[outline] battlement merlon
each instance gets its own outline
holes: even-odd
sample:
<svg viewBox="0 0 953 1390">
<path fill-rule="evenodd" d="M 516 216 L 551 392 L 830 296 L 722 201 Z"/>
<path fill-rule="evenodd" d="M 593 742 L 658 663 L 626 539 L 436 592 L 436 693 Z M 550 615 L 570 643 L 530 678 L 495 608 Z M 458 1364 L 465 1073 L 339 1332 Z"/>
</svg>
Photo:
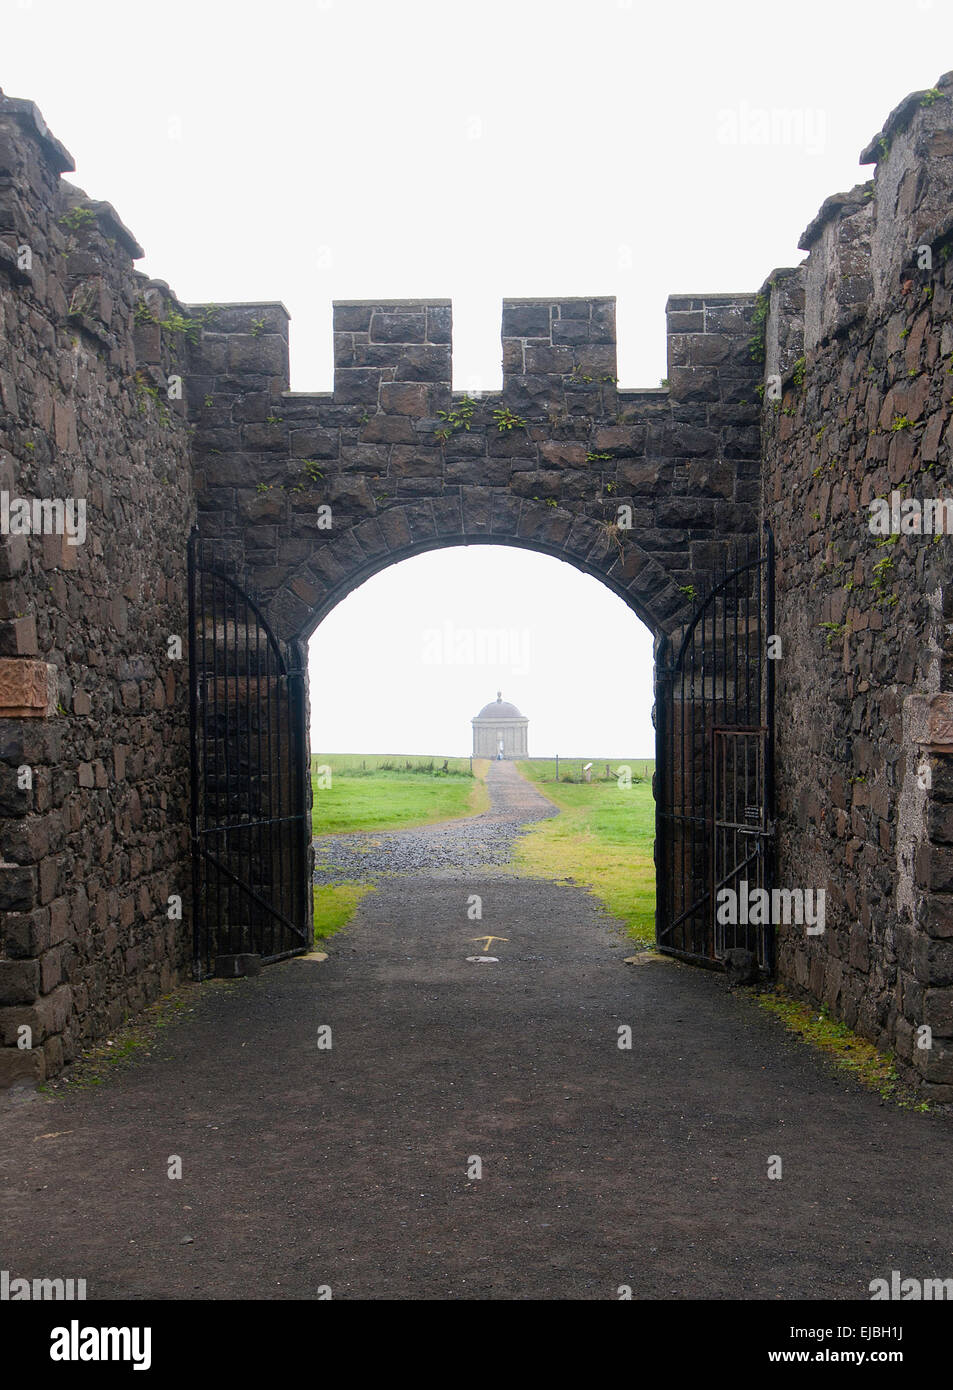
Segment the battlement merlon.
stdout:
<svg viewBox="0 0 953 1390">
<path fill-rule="evenodd" d="M 183 305 L 186 314 L 202 327 L 192 352 L 193 375 L 189 385 L 199 398 L 215 384 L 220 392 L 225 381 L 236 392 L 250 392 L 278 397 L 290 387 L 289 331 L 290 313 L 281 301 Z"/>
<path fill-rule="evenodd" d="M 671 295 L 666 302 L 668 383 L 672 404 L 684 405 L 732 406 L 752 397 L 751 383 L 759 377 L 761 368 L 752 352 L 752 341 L 756 332 L 755 315 L 758 297 L 752 292 Z"/>
</svg>

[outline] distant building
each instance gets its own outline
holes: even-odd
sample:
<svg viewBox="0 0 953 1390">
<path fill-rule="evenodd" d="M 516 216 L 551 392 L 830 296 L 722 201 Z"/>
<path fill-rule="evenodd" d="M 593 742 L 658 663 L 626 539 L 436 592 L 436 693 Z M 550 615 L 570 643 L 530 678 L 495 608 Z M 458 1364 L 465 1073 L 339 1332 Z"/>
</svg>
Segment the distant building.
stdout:
<svg viewBox="0 0 953 1390">
<path fill-rule="evenodd" d="M 527 757 L 528 721 L 513 704 L 502 700 L 501 692 L 497 691 L 497 701 L 487 704 L 471 722 L 473 729 L 473 756 L 487 758 L 519 759 Z"/>
</svg>

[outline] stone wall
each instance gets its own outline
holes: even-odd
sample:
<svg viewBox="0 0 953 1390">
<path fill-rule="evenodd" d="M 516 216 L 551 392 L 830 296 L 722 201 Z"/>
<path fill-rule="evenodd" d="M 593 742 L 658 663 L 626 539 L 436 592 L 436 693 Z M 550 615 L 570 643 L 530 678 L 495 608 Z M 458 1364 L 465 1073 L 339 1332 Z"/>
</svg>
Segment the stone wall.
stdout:
<svg viewBox="0 0 953 1390">
<path fill-rule="evenodd" d="M 925 499 L 952 495 L 950 425 L 953 370 L 953 74 L 931 91 L 906 98 L 861 157 L 876 166 L 872 181 L 827 201 L 801 240 L 807 262 L 769 277 L 762 304 L 769 300 L 764 425 L 764 508 L 777 540 L 777 627 L 784 654 L 777 666 L 777 770 L 781 883 L 826 889 L 826 931 L 809 938 L 802 929 L 780 927 L 780 976 L 899 1057 L 936 1100 L 953 1100 L 953 792 L 950 664 L 953 603 L 948 536 L 871 534 L 869 503 L 876 498 Z M 932 1028 L 932 1048 L 917 1046 L 918 1028 Z M 772 401 L 771 377 L 783 384 L 781 397 Z"/>
<path fill-rule="evenodd" d="M 168 375 L 186 370 L 186 334 L 159 327 L 179 310 L 165 287 L 150 284 L 131 267 L 140 250 L 109 204 L 93 202 L 59 176 L 74 167 L 31 103 L 0 97 L 0 491 L 15 498 L 84 501 L 86 538 L 75 546 L 62 534 L 0 534 L 0 1083 L 54 1074 L 83 1044 L 101 1038 L 169 986 L 187 962 L 187 903 L 180 921 L 168 917 L 168 896 L 186 894 L 188 838 L 187 650 L 170 660 L 169 636 L 187 636 L 185 545 L 194 510 L 185 402 L 168 398 Z"/>
</svg>

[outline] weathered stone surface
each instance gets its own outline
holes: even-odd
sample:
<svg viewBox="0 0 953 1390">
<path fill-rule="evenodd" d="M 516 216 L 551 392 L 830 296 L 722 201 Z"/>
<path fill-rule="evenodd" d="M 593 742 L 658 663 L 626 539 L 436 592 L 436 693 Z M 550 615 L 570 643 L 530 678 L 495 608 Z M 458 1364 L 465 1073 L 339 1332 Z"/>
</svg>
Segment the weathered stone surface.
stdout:
<svg viewBox="0 0 953 1390">
<path fill-rule="evenodd" d="M 42 273 L 16 283 L 0 272 L 0 320 L 6 345 L 0 382 L 0 489 L 22 498 L 85 500 L 88 533 L 78 546 L 62 534 L 0 536 L 0 818 L 0 994 L 3 1014 L 31 1012 L 42 1048 L 19 1051 L 4 1021 L 0 1084 L 42 1077 L 103 1030 L 110 1011 L 130 1012 L 186 968 L 187 926 L 171 924 L 159 906 L 172 891 L 186 893 L 189 881 L 184 813 L 188 786 L 187 690 L 169 678 L 168 635 L 187 633 L 184 541 L 193 515 L 193 469 L 185 403 L 167 400 L 168 375 L 178 371 L 215 432 L 232 424 L 221 402 L 205 406 L 206 384 L 191 387 L 190 342 L 157 322 L 187 311 L 165 286 L 133 271 L 135 243 L 106 204 L 92 204 L 60 179 L 45 144 L 31 136 L 0 102 L 0 138 L 18 151 L 15 198 Z M 250 319 L 264 317 L 264 338 L 279 337 L 270 309 L 260 308 L 234 317 L 233 328 L 246 327 L 247 351 L 271 410 L 282 349 L 255 338 Z M 132 775 L 143 815 L 129 816 L 112 774 L 118 747 L 136 750 Z M 121 881 L 131 895 L 133 913 L 121 928 L 110 896 Z M 88 225 L 63 225 L 63 213 L 88 204 L 94 215 Z M 127 974 L 124 949 L 134 941 L 143 950 L 137 971 Z M 70 302 L 84 307 L 68 321 Z"/>
<path fill-rule="evenodd" d="M 50 663 L 37 660 L 6 658 L 0 658 L 0 718 L 40 718 L 56 714 L 58 679 L 56 667 Z"/>
<path fill-rule="evenodd" d="M 867 151 L 878 160 L 874 183 L 828 200 L 806 235 L 807 263 L 796 270 L 773 271 L 764 292 L 766 377 L 782 382 L 780 395 L 763 407 L 763 504 L 778 550 L 776 626 L 785 646 L 778 673 L 778 838 L 781 881 L 833 885 L 827 930 L 810 949 L 841 970 L 839 993 L 830 1006 L 853 1026 L 865 1025 L 884 1047 L 893 1044 L 938 1100 L 953 1077 L 942 1049 L 926 1064 L 910 1040 L 919 1022 L 950 1026 L 947 992 L 953 982 L 953 700 L 950 694 L 950 569 L 946 539 L 908 534 L 880 537 L 869 530 L 869 503 L 896 490 L 905 498 L 927 499 L 948 492 L 950 401 L 948 318 L 953 277 L 946 257 L 916 269 L 915 241 L 930 242 L 928 218 L 948 218 L 953 165 L 921 162 L 930 137 L 951 126 L 951 102 L 947 89 L 935 104 L 912 101 L 890 140 Z M 802 989 L 811 988 L 788 941 L 781 940 L 781 972 Z M 898 1023 L 897 988 L 901 989 L 906 1025 Z M 934 251 L 946 235 L 937 221 Z"/>
</svg>

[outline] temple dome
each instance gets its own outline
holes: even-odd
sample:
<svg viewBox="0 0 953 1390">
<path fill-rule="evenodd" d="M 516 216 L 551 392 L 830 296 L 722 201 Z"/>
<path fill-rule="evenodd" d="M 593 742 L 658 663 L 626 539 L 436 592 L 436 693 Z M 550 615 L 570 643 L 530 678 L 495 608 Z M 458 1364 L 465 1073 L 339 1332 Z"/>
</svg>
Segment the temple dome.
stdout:
<svg viewBox="0 0 953 1390">
<path fill-rule="evenodd" d="M 500 691 L 496 701 L 485 705 L 476 718 L 481 719 L 517 719 L 523 717 L 518 709 L 512 703 L 502 700 Z"/>
</svg>

